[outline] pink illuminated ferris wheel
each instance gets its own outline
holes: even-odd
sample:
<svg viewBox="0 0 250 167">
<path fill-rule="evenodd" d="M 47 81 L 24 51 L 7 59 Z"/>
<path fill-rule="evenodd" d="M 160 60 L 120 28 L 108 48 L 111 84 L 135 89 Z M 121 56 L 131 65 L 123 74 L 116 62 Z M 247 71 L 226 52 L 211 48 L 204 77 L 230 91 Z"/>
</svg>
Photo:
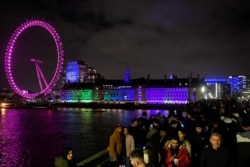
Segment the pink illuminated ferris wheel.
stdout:
<svg viewBox="0 0 250 167">
<path fill-rule="evenodd" d="M 59 35 L 53 26 L 43 20 L 35 19 L 33 20 L 29 20 L 25 22 L 18 27 L 17 28 L 12 35 L 9 41 L 6 49 L 5 58 L 5 71 L 7 78 L 8 82 L 13 90 L 19 95 L 25 98 L 26 99 L 33 99 L 50 94 L 52 90 L 60 79 L 60 76 L 63 70 L 64 56 L 63 45 L 61 41 L 61 39 Z M 31 62 L 35 64 L 36 71 L 40 88 L 40 91 L 34 93 L 30 93 L 27 91 L 20 89 L 20 87 L 16 84 L 18 83 L 14 80 L 13 73 L 13 53 L 15 46 L 15 44 L 18 38 L 22 32 L 29 28 L 36 26 L 41 27 L 43 28 L 49 32 L 49 33 L 52 37 L 56 45 L 57 54 L 57 58 L 56 67 L 52 78 L 48 83 L 45 79 L 43 73 L 39 67 L 39 64 L 44 63 L 40 60 L 34 58 L 30 59 Z"/>
</svg>

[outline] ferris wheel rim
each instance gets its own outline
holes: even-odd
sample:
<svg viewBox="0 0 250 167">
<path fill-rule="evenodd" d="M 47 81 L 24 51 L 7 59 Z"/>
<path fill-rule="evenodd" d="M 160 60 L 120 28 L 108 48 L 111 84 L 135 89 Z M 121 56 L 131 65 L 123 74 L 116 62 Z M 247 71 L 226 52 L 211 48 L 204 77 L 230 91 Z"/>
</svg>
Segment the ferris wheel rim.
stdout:
<svg viewBox="0 0 250 167">
<path fill-rule="evenodd" d="M 31 19 L 19 25 L 16 29 L 12 34 L 10 39 L 9 39 L 5 54 L 5 65 L 4 63 L 5 68 L 5 72 L 8 82 L 15 93 L 27 99 L 34 99 L 41 96 L 49 94 L 56 85 L 60 78 L 60 76 L 63 70 L 64 54 L 63 45 L 60 37 L 59 34 L 53 26 L 47 22 L 43 20 L 39 19 Z M 13 57 L 13 52 L 16 41 L 21 33 L 29 28 L 33 27 L 36 26 L 41 27 L 43 28 L 49 32 L 49 33 L 52 37 L 56 46 L 57 53 L 57 57 L 56 68 L 54 72 L 53 76 L 48 85 L 43 89 L 35 93 L 31 93 L 25 92 L 19 88 L 15 81 L 13 77 L 12 67 L 13 67 L 12 63 Z"/>
</svg>

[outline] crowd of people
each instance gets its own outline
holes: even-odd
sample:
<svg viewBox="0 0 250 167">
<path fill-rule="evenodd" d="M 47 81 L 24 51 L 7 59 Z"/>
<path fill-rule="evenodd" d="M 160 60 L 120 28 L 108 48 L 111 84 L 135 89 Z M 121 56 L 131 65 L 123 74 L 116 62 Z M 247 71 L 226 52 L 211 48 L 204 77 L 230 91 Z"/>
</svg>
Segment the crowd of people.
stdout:
<svg viewBox="0 0 250 167">
<path fill-rule="evenodd" d="M 250 164 L 250 109 L 248 101 L 240 102 L 233 99 L 226 99 L 222 100 L 204 100 L 197 102 L 188 104 L 187 106 L 169 110 L 168 116 L 160 114 L 152 115 L 148 115 L 147 112 L 143 112 L 141 117 L 131 120 L 131 124 L 126 126 L 118 124 L 110 137 L 108 150 L 109 152 L 109 166 L 114 167 L 122 166 L 127 167 L 135 166 L 133 167 L 235 167 L 233 166 L 245 167 Z"/>
</svg>

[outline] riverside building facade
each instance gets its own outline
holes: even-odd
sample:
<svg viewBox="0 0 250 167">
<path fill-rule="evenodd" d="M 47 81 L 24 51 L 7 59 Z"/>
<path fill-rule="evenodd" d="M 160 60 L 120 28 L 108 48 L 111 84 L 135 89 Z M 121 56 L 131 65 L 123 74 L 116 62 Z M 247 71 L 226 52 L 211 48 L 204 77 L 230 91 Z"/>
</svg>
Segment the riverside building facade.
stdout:
<svg viewBox="0 0 250 167">
<path fill-rule="evenodd" d="M 97 74 L 93 67 L 89 68 L 86 62 L 77 60 L 67 62 L 65 78 L 65 83 L 59 94 L 61 102 L 74 103 L 89 103 L 93 102 L 102 103 L 118 103 L 151 104 L 185 104 L 191 101 L 195 101 L 203 99 L 216 98 L 222 98 L 227 95 L 230 96 L 229 92 L 224 90 L 225 86 L 222 85 L 228 85 L 227 82 L 217 80 L 213 83 L 216 87 L 215 92 L 217 96 L 211 96 L 211 79 L 208 83 L 205 79 L 200 79 L 199 75 L 195 78 L 191 75 L 186 78 L 179 78 L 175 75 L 170 75 L 168 79 L 166 75 L 161 79 L 151 79 L 149 74 L 146 78 L 130 79 L 130 72 L 128 68 L 125 69 L 123 80 L 110 80 L 104 79 L 98 72 Z"/>
<path fill-rule="evenodd" d="M 76 83 L 66 84 L 60 92 L 60 100 L 63 102 L 79 103 L 84 102 L 112 103 L 124 103 L 147 104 L 186 104 L 190 101 L 195 101 L 202 98 L 202 96 L 199 88 L 202 82 L 199 78 L 191 78 L 192 82 L 190 84 L 190 78 L 174 79 L 148 79 L 140 78 L 138 79 L 133 79 L 128 82 L 124 80 L 109 80 L 101 79 L 93 83 Z"/>
</svg>

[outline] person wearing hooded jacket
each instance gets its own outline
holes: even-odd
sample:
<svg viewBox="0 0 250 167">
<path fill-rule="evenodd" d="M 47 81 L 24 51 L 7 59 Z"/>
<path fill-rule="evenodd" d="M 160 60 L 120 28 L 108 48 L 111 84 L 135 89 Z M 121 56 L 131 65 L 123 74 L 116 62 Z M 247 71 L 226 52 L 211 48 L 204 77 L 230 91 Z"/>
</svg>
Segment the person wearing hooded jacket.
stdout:
<svg viewBox="0 0 250 167">
<path fill-rule="evenodd" d="M 68 148 L 70 147 L 66 148 L 59 154 L 61 155 L 56 156 L 55 159 L 55 167 L 75 167 L 77 166 L 74 160 L 73 159 L 73 152 L 72 148 Z"/>
<path fill-rule="evenodd" d="M 166 167 L 189 167 L 191 164 L 191 160 L 189 155 L 188 150 L 180 145 L 180 141 L 178 137 L 176 136 L 177 137 L 172 137 L 169 144 L 165 146 L 166 151 L 165 164 Z"/>
</svg>

